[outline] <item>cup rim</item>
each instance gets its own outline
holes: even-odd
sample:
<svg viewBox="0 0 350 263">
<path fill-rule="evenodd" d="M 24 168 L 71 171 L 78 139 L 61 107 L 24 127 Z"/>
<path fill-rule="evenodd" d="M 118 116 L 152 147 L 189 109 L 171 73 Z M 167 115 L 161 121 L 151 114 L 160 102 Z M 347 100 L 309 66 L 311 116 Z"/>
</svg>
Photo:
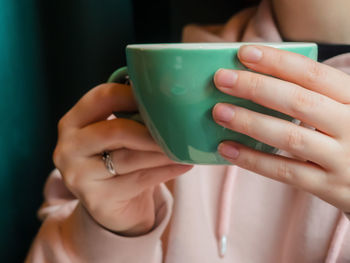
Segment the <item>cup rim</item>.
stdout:
<svg viewBox="0 0 350 263">
<path fill-rule="evenodd" d="M 275 47 L 277 48 L 282 47 L 286 48 L 291 47 L 306 47 L 317 46 L 317 44 L 312 42 L 229 42 L 231 43 L 225 42 L 222 43 L 218 42 L 213 43 L 159 43 L 153 44 L 155 43 L 149 44 L 131 44 L 127 45 L 127 49 L 151 50 L 177 49 L 196 50 L 200 49 L 201 50 L 224 49 L 230 49 L 234 48 L 235 49 L 240 47 L 244 45 L 259 45 Z"/>
</svg>

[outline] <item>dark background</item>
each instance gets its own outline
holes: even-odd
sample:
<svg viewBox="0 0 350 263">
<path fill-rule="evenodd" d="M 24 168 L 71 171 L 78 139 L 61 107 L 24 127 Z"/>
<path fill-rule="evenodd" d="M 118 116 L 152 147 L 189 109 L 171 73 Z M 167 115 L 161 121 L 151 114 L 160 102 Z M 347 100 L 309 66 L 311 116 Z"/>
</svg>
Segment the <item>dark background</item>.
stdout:
<svg viewBox="0 0 350 263">
<path fill-rule="evenodd" d="M 124 48 L 128 43 L 156 43 L 179 42 L 181 38 L 181 28 L 188 23 L 222 23 L 243 7 L 250 5 L 250 1 L 228 0 L 203 1 L 185 0 L 144 1 L 138 0 L 10 0 L 0 0 L 0 78 L 1 82 L 0 93 L 0 198 L 1 202 L 0 233 L 1 262 L 22 262 L 40 225 L 35 213 L 42 202 L 42 191 L 45 180 L 50 171 L 54 168 L 51 157 L 57 138 L 56 126 L 59 119 L 81 96 L 94 86 L 107 80 L 108 76 L 118 67 L 125 65 Z"/>
</svg>

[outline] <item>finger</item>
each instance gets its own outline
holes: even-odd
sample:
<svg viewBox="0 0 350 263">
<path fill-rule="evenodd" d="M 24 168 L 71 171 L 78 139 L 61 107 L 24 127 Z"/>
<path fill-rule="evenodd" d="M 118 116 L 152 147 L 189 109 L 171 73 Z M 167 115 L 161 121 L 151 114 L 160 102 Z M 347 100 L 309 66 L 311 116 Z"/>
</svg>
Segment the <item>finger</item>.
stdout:
<svg viewBox="0 0 350 263">
<path fill-rule="evenodd" d="M 226 141 L 219 145 L 218 150 L 225 159 L 238 166 L 269 178 L 285 183 L 289 184 L 319 196 L 327 187 L 327 175 L 325 171 L 315 164 L 287 158 L 287 157 L 264 153 L 257 151 L 234 142 Z"/>
<path fill-rule="evenodd" d="M 125 148 L 142 151 L 147 151 L 162 152 L 161 148 L 155 142 L 144 125 L 134 121 L 126 119 L 117 119 L 119 118 L 111 120 L 98 122 L 90 125 L 80 130 L 76 137 L 77 148 L 83 155 L 88 156 L 99 154 L 105 151 L 113 151 L 120 148 Z"/>
<path fill-rule="evenodd" d="M 75 128 L 80 128 L 98 121 L 104 120 L 114 112 L 119 111 L 136 111 L 137 106 L 132 93 L 131 87 L 127 85 L 112 83 L 106 83 L 98 86 L 89 91 L 86 95 L 81 98 L 78 102 L 61 120 L 61 126 Z"/>
<path fill-rule="evenodd" d="M 325 168 L 335 168 L 334 159 L 328 156 L 340 152 L 339 145 L 336 140 L 326 135 L 319 132 L 295 125 L 294 123 L 259 113 L 243 108 L 224 103 L 220 103 L 215 106 L 213 110 L 213 117 L 216 122 L 221 125 L 232 130 L 245 134 L 257 140 L 286 151 L 302 158 L 316 163 Z"/>
<path fill-rule="evenodd" d="M 117 174 L 120 175 L 129 173 L 134 172 L 138 170 L 146 169 L 168 165 L 176 163 L 169 159 L 165 154 L 156 152 L 144 151 L 137 151 L 123 148 L 109 153 L 112 159 L 113 164 Z M 94 162 L 96 166 L 100 166 L 102 171 L 106 169 L 104 162 L 102 160 L 101 156 L 96 156 L 91 158 L 91 162 Z M 101 173 L 104 177 L 105 173 Z"/>
<path fill-rule="evenodd" d="M 113 176 L 101 165 L 97 166 L 92 162 L 87 162 L 80 174 L 80 180 L 76 180 L 81 187 L 80 191 L 89 192 L 97 191 L 99 187 L 102 192 L 111 193 L 115 193 L 118 197 L 119 201 L 129 200 L 149 188 L 154 187 L 160 184 L 175 178 L 178 176 L 183 174 L 190 170 L 194 166 L 188 165 L 174 164 L 135 171 L 127 174 Z M 87 178 L 94 179 L 89 181 L 89 183 L 82 181 Z M 101 174 L 105 174 L 102 177 Z"/>
<path fill-rule="evenodd" d="M 119 176 L 112 180 L 109 180 L 110 186 L 112 188 L 118 185 L 121 189 L 125 184 L 125 189 L 129 185 L 128 190 L 124 190 L 124 198 L 127 199 L 140 193 L 151 187 L 154 187 L 162 183 L 166 182 L 179 176 L 191 170 L 193 166 L 189 165 L 174 164 L 165 166 L 148 169 L 140 170 L 132 173 Z"/>
<path fill-rule="evenodd" d="M 347 124 L 350 116 L 350 112 L 347 106 L 316 92 L 302 88 L 298 85 L 289 82 L 259 74 L 246 71 L 239 71 L 222 69 L 217 72 L 214 77 L 214 81 L 219 90 L 227 94 L 238 97 L 247 99 L 264 106 L 278 111 L 294 117 L 314 127 L 323 132 L 333 136 L 339 136 L 342 129 L 339 128 L 339 123 Z"/>
<path fill-rule="evenodd" d="M 345 73 L 329 66 L 323 64 L 301 55 L 294 53 L 266 46 L 258 45 L 246 45 L 241 47 L 238 53 L 238 57 L 243 64 L 254 71 L 274 76 L 281 79 L 291 82 L 329 97 L 341 103 L 350 103 L 350 90 L 347 85 L 350 81 L 350 77 Z"/>
<path fill-rule="evenodd" d="M 146 169 L 163 166 L 173 164 L 175 164 L 175 162 L 169 159 L 165 154 L 157 152 L 143 151 L 137 151 L 124 148 L 115 151 L 111 153 L 112 160 L 114 164 L 117 174 L 125 174 L 133 172 L 139 170 Z M 99 159 L 101 158 L 96 157 Z"/>
</svg>

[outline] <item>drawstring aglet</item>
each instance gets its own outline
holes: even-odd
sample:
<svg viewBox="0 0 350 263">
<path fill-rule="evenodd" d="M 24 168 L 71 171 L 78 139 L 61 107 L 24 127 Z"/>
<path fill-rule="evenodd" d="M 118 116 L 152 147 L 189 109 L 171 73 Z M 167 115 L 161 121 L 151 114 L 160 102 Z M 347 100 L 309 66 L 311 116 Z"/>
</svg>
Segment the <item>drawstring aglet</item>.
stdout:
<svg viewBox="0 0 350 263">
<path fill-rule="evenodd" d="M 219 253 L 220 257 L 224 257 L 226 253 L 227 247 L 227 238 L 224 234 L 223 237 L 222 235 L 219 241 Z"/>
</svg>

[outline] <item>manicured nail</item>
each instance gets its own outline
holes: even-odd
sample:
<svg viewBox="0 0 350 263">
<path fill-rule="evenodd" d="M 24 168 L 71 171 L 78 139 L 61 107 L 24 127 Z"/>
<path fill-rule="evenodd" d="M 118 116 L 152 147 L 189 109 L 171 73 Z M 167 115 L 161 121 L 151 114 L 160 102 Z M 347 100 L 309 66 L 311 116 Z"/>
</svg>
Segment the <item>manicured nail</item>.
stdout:
<svg viewBox="0 0 350 263">
<path fill-rule="evenodd" d="M 219 151 L 222 155 L 231 159 L 235 159 L 237 158 L 239 154 L 239 150 L 235 147 L 229 144 L 223 143 L 221 143 L 218 148 Z"/>
<path fill-rule="evenodd" d="M 220 69 L 216 72 L 215 77 L 215 83 L 217 87 L 230 88 L 234 85 L 237 79 L 237 74 L 235 71 L 231 70 L 224 69 Z"/>
<path fill-rule="evenodd" d="M 242 46 L 239 50 L 239 56 L 240 60 L 251 63 L 255 63 L 259 61 L 261 59 L 263 54 L 261 50 L 255 47 L 246 45 L 244 46 Z"/>
<path fill-rule="evenodd" d="M 234 115 L 234 110 L 232 106 L 227 104 L 219 103 L 221 104 L 217 104 L 214 108 L 214 118 L 219 122 L 223 122 L 225 123 L 231 121 Z"/>
</svg>

